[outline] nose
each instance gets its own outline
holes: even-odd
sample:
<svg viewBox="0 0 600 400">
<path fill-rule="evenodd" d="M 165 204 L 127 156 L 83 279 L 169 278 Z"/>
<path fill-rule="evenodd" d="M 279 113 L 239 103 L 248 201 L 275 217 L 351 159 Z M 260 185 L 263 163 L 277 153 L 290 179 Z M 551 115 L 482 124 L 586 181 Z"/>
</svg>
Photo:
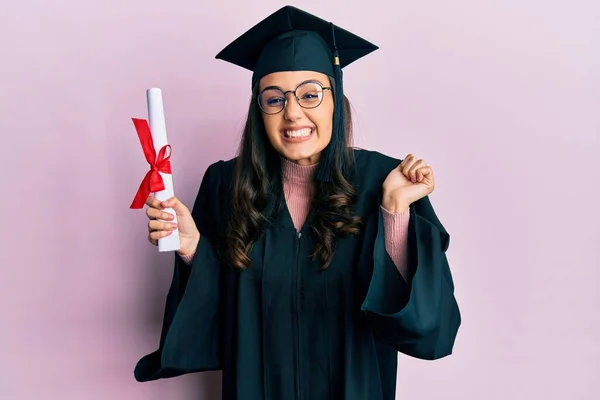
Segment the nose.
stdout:
<svg viewBox="0 0 600 400">
<path fill-rule="evenodd" d="M 297 120 L 302 118 L 303 112 L 296 98 L 293 93 L 288 93 L 286 104 L 284 110 L 284 115 L 286 120 L 293 122 Z"/>
</svg>

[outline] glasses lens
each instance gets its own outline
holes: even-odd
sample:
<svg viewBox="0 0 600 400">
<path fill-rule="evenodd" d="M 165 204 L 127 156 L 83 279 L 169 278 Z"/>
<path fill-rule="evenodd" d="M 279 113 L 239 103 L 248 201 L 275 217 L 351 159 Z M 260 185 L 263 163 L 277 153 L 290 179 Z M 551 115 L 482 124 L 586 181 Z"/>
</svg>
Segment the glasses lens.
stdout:
<svg viewBox="0 0 600 400">
<path fill-rule="evenodd" d="M 323 97 L 323 90 L 322 86 L 317 83 L 309 82 L 301 85 L 297 88 L 296 93 L 299 103 L 302 107 L 307 108 L 314 108 L 318 106 L 321 102 Z"/>
<path fill-rule="evenodd" d="M 278 89 L 267 89 L 260 94 L 258 98 L 258 102 L 260 107 L 265 113 L 269 114 L 273 114 L 279 112 L 284 107 L 285 101 L 285 97 L 282 91 Z"/>
<path fill-rule="evenodd" d="M 299 105 L 304 108 L 315 108 L 321 104 L 323 97 L 323 88 L 320 84 L 312 82 L 308 82 L 298 86 L 295 93 L 298 100 Z M 258 103 L 262 111 L 267 114 L 275 114 L 281 111 L 286 103 L 286 98 L 284 92 L 279 89 L 270 88 L 260 93 L 258 97 Z"/>
</svg>

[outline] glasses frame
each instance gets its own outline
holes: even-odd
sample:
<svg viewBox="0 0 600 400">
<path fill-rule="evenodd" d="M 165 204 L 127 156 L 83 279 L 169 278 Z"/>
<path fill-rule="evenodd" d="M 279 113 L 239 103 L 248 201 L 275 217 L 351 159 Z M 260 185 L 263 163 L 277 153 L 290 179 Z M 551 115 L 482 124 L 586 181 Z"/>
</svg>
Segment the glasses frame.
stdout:
<svg viewBox="0 0 600 400">
<path fill-rule="evenodd" d="M 286 107 L 288 103 L 288 99 L 287 94 L 292 93 L 297 102 L 299 106 L 305 109 L 313 109 L 318 107 L 322 104 L 323 96 L 321 96 L 319 103 L 314 106 L 308 107 L 304 106 L 300 103 L 300 99 L 296 95 L 297 90 L 302 86 L 308 84 L 314 84 L 320 87 L 323 92 L 327 90 L 332 90 L 332 86 L 323 86 L 320 82 L 316 81 L 309 80 L 301 83 L 293 90 L 284 91 L 280 88 L 276 86 L 270 86 L 265 88 L 257 94 L 256 98 L 252 100 L 257 103 L 260 110 L 264 113 L 268 115 L 275 115 L 283 111 Z M 262 108 L 260 100 L 261 96 L 265 91 L 276 89 L 283 93 L 284 103 L 280 110 L 273 112 L 268 112 Z"/>
</svg>

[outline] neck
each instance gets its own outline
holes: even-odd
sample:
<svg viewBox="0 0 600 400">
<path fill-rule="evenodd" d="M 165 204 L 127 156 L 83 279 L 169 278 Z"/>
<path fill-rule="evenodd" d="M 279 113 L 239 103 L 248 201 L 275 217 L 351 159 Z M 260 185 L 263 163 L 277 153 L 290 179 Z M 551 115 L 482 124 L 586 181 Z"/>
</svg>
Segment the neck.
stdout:
<svg viewBox="0 0 600 400">
<path fill-rule="evenodd" d="M 317 163 L 309 165 L 301 165 L 286 159 L 280 156 L 281 162 L 282 177 L 284 181 L 299 183 L 306 183 L 312 181 L 317 169 L 319 164 Z"/>
</svg>

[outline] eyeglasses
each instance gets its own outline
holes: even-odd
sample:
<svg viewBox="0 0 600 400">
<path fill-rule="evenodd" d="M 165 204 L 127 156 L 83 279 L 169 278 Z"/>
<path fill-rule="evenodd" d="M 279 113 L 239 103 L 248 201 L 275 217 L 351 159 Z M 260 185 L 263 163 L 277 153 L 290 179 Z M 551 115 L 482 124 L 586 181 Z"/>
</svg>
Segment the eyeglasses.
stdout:
<svg viewBox="0 0 600 400">
<path fill-rule="evenodd" d="M 325 90 L 331 90 L 331 87 L 323 87 L 320 83 L 309 81 L 301 84 L 294 90 L 290 90 L 285 92 L 278 88 L 274 87 L 267 87 L 259 93 L 256 100 L 261 110 L 266 114 L 272 115 L 281 112 L 287 104 L 287 94 L 292 93 L 300 106 L 306 109 L 310 109 L 318 107 L 321 103 L 323 99 L 323 94 Z"/>
</svg>

